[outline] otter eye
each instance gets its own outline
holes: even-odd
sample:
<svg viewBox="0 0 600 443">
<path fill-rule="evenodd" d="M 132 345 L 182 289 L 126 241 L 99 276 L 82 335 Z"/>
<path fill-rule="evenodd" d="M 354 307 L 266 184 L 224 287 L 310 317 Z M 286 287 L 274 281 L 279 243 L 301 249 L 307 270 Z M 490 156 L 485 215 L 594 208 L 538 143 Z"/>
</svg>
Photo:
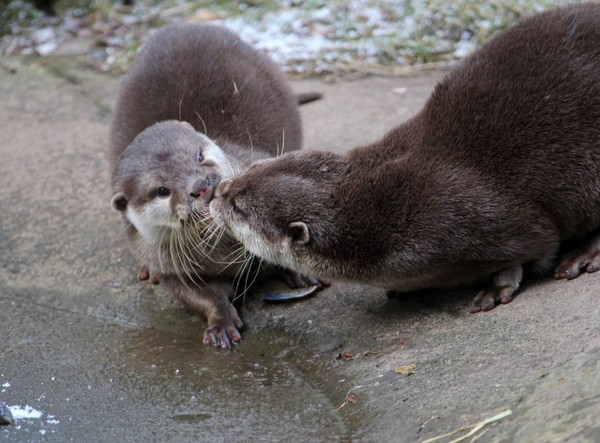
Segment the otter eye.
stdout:
<svg viewBox="0 0 600 443">
<path fill-rule="evenodd" d="M 199 152 L 197 159 L 198 162 L 200 163 L 204 161 L 204 157 L 201 152 L 200 154 Z"/>
<path fill-rule="evenodd" d="M 156 192 L 156 195 L 159 197 L 164 198 L 169 196 L 170 195 L 170 191 L 168 188 L 164 187 L 159 187 Z"/>
</svg>

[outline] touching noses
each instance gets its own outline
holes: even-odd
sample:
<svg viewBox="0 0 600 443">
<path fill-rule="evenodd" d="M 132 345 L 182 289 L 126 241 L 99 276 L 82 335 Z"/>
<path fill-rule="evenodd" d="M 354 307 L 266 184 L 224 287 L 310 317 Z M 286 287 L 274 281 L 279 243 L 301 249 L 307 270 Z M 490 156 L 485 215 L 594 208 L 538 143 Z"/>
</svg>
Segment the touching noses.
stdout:
<svg viewBox="0 0 600 443">
<path fill-rule="evenodd" d="M 226 179 L 220 182 L 216 188 L 214 193 L 214 197 L 216 198 L 220 198 L 227 199 L 228 195 L 229 185 L 229 181 L 230 180 Z"/>
<path fill-rule="evenodd" d="M 190 196 L 196 199 L 201 199 L 206 205 L 212 200 L 215 189 L 219 183 L 220 180 L 219 177 L 213 176 L 209 176 L 196 180 L 191 187 Z"/>
</svg>

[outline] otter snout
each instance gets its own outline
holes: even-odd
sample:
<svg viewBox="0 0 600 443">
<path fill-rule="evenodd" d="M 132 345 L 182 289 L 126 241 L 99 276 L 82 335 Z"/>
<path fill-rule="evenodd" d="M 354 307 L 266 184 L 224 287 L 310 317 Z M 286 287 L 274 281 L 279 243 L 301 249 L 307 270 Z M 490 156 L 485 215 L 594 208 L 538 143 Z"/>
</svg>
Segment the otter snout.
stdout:
<svg viewBox="0 0 600 443">
<path fill-rule="evenodd" d="M 202 200 L 207 206 L 213 198 L 215 190 L 220 182 L 220 177 L 212 175 L 214 176 L 208 176 L 199 179 L 194 182 L 191 187 L 190 195 L 192 198 Z"/>
<path fill-rule="evenodd" d="M 214 198 L 220 198 L 227 199 L 228 192 L 230 185 L 230 181 L 229 179 L 225 179 L 221 181 L 220 182 L 216 188 L 214 194 Z"/>
</svg>

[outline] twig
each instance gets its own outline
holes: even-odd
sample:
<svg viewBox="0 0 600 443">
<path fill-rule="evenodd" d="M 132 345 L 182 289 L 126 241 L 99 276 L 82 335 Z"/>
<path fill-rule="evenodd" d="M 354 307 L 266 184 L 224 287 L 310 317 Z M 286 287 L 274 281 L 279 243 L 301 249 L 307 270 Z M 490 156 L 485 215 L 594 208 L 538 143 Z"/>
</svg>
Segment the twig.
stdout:
<svg viewBox="0 0 600 443">
<path fill-rule="evenodd" d="M 489 424 L 500 420 L 512 414 L 512 411 L 509 409 L 490 418 L 484 420 L 480 422 L 473 425 L 468 425 L 460 428 L 454 431 L 435 437 L 425 440 L 421 443 L 431 443 L 453 435 L 466 430 L 470 428 L 474 428 L 470 432 L 456 439 L 451 441 L 450 443 L 458 443 L 474 435 L 478 432 L 484 427 Z M 481 435 L 475 437 L 475 439 L 480 437 Z"/>
<path fill-rule="evenodd" d="M 336 411 L 339 411 L 349 403 L 355 404 L 355 400 L 354 396 L 350 395 L 353 390 L 354 389 L 358 387 L 352 387 L 347 393 L 345 397 L 344 401 L 341 405 L 336 408 Z"/>
</svg>

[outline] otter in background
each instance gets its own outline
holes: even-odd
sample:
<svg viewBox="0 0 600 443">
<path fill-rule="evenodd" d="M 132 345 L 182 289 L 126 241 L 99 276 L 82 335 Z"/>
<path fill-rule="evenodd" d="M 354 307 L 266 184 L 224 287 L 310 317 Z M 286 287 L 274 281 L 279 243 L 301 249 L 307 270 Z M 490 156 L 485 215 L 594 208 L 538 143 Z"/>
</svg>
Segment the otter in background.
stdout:
<svg viewBox="0 0 600 443">
<path fill-rule="evenodd" d="M 523 20 L 496 36 L 449 73 L 436 87 L 423 109 L 413 118 L 390 131 L 381 140 L 341 155 L 325 152 L 297 152 L 258 162 L 240 175 L 221 181 L 209 208 L 215 220 L 257 256 L 293 270 L 325 278 L 362 282 L 400 292 L 429 288 L 446 288 L 484 284 L 488 286 L 473 299 L 472 311 L 491 310 L 496 304 L 510 302 L 521 284 L 524 268 L 544 274 L 556 266 L 559 247 L 566 241 L 586 239 L 580 248 L 562 258 L 555 271 L 556 278 L 574 278 L 582 272 L 595 272 L 600 266 L 600 187 L 600 4 L 584 4 L 552 10 Z"/>
<path fill-rule="evenodd" d="M 208 208 L 215 188 L 222 179 L 236 174 L 253 161 L 300 149 L 303 141 L 298 101 L 309 101 L 315 95 L 294 96 L 282 75 L 271 61 L 225 28 L 207 25 L 178 24 L 165 27 L 154 33 L 143 47 L 122 85 L 111 130 L 109 159 L 112 176 L 112 206 L 123 214 L 131 249 L 141 262 L 140 279 L 160 280 L 172 294 L 194 312 L 206 317 L 209 325 L 203 336 L 203 343 L 228 348 L 232 342 L 239 342 L 242 322 L 230 299 L 237 288 L 246 289 L 258 273 L 258 266 L 244 259 L 245 251 L 238 241 L 214 231 Z M 291 287 L 320 286 L 319 281 L 281 270 L 282 276 Z"/>
</svg>

